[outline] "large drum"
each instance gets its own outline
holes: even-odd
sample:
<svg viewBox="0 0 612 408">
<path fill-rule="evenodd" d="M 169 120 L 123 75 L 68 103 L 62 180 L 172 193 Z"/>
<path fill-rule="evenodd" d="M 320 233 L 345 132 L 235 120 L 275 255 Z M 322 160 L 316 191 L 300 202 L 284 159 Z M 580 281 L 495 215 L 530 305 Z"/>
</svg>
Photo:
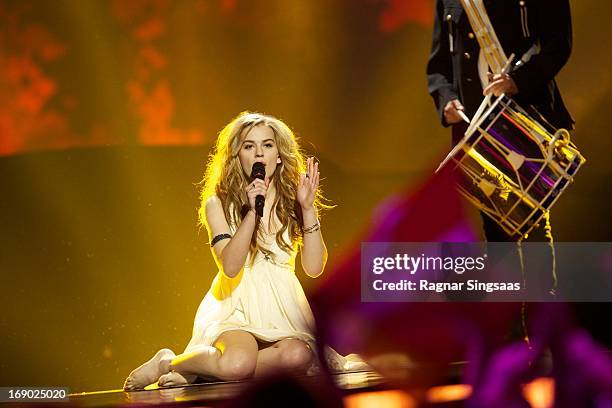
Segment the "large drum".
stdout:
<svg viewBox="0 0 612 408">
<path fill-rule="evenodd" d="M 492 218 L 510 235 L 520 239 L 539 223 L 571 181 L 585 159 L 570 141 L 568 130 L 556 129 L 535 120 L 510 98 L 502 95 L 469 127 L 464 137 L 453 149 L 442 164 L 453 163 L 461 170 L 458 185 L 460 192 L 481 210 Z"/>
</svg>

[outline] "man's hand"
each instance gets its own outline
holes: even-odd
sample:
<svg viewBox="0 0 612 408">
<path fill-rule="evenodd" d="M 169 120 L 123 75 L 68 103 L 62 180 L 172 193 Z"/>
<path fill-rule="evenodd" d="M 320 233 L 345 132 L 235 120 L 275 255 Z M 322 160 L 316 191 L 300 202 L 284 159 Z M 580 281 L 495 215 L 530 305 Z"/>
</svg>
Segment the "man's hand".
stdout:
<svg viewBox="0 0 612 408">
<path fill-rule="evenodd" d="M 458 111 L 464 111 L 463 105 L 456 99 L 455 99 L 448 102 L 444 108 L 444 117 L 445 121 L 449 124 L 453 124 L 458 123 L 462 121 L 462 117 L 458 113 Z"/>
<path fill-rule="evenodd" d="M 489 74 L 489 84 L 483 91 L 483 95 L 487 95 L 492 93 L 496 97 L 500 96 L 502 93 L 510 96 L 519 92 L 512 78 L 507 74 L 499 74 L 495 75 Z"/>
</svg>

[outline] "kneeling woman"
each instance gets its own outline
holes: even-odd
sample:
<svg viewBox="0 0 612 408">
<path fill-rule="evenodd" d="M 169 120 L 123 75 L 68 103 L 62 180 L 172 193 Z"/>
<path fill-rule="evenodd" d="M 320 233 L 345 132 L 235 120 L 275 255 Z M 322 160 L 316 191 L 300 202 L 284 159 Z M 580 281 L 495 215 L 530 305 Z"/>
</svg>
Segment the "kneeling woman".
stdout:
<svg viewBox="0 0 612 408">
<path fill-rule="evenodd" d="M 141 389 L 157 381 L 161 387 L 191 383 L 198 377 L 226 380 L 240 380 L 281 370 L 303 373 L 314 363 L 314 319 L 303 290 L 295 274 L 295 257 L 300 246 L 303 270 L 311 277 L 318 277 L 326 264 L 327 252 L 321 233 L 317 212 L 323 206 L 318 188 L 319 182 L 318 164 L 311 158 L 305 161 L 292 131 L 282 122 L 274 117 L 253 113 L 242 113 L 220 132 L 215 149 L 207 166 L 201 198 L 200 219 L 208 230 L 212 252 L 219 270 L 195 317 L 192 339 L 183 353 L 177 356 L 169 348 L 158 351 L 153 358 L 133 371 L 126 380 L 124 390 Z M 250 178 L 254 162 L 261 162 L 265 167 L 265 179 Z M 266 197 L 262 218 L 256 214 L 256 199 L 258 195 Z"/>
</svg>

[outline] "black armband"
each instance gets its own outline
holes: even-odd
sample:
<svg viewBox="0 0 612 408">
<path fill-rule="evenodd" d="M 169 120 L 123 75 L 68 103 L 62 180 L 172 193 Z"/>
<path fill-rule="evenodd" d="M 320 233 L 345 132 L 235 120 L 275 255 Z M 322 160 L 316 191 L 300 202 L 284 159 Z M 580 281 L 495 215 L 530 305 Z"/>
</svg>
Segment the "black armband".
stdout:
<svg viewBox="0 0 612 408">
<path fill-rule="evenodd" d="M 232 237 L 231 235 L 227 233 L 223 233 L 216 236 L 212 239 L 211 244 L 210 242 L 211 247 L 215 245 L 218 242 L 225 239 L 231 239 Z"/>
</svg>

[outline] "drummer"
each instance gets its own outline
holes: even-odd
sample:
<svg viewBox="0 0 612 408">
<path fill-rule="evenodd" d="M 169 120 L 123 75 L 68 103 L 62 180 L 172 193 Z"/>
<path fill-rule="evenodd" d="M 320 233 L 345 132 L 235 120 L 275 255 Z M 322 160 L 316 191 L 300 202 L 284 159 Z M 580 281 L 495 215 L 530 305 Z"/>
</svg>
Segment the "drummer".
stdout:
<svg viewBox="0 0 612 408">
<path fill-rule="evenodd" d="M 554 78 L 568 60 L 571 52 L 572 36 L 569 0 L 508 0 L 484 1 L 490 21 L 506 55 L 518 55 L 509 74 L 491 76 L 460 0 L 437 0 L 433 28 L 432 50 L 427 66 L 428 89 L 433 99 L 443 127 L 452 126 L 452 140 L 455 145 L 463 136 L 468 127 L 457 111 L 462 111 L 468 118 L 472 118 L 483 99 L 483 95 L 490 94 L 498 96 L 504 93 L 512 98 L 525 109 L 531 104 L 552 126 L 572 130 L 574 122 L 563 102 Z M 486 239 L 491 242 L 514 241 L 495 221 L 483 215 L 483 226 Z M 545 233 L 544 227 L 530 234 L 534 238 Z"/>
</svg>

